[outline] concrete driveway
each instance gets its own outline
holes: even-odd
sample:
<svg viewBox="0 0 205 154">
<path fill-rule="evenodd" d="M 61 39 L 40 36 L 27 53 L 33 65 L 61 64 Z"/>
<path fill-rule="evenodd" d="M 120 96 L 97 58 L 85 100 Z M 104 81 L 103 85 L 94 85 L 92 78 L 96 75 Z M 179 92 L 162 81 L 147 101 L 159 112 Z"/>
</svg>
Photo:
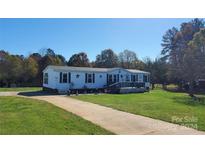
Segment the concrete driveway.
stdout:
<svg viewBox="0 0 205 154">
<path fill-rule="evenodd" d="M 61 96 L 55 95 L 57 96 L 36 96 L 31 98 L 33 98 L 46 101 L 51 103 L 66 110 L 84 118 L 85 119 L 90 121 L 108 130 L 117 134 L 141 134 L 139 135 L 148 134 L 205 134 L 205 132 L 203 132 L 192 129 L 174 124 L 142 116 L 138 115 L 131 114 L 126 112 L 119 111 L 111 108 L 102 106 L 95 104 L 74 99 L 66 96 Z"/>
<path fill-rule="evenodd" d="M 95 104 L 74 99 L 66 96 L 55 95 L 52 95 L 48 96 L 31 96 L 28 98 L 35 98 L 33 99 L 43 100 L 48 102 L 63 109 L 73 113 L 106 129 L 109 130 L 114 133 L 119 134 L 141 135 L 148 134 L 159 134 L 159 135 L 163 134 L 170 135 L 179 134 L 184 135 L 205 134 L 205 132 L 199 131 L 189 128 L 166 122 L 138 115 L 131 114 L 126 112 L 119 111 L 111 108 L 102 106 Z M 15 92 L 10 94 L 15 95 Z"/>
<path fill-rule="evenodd" d="M 0 96 L 14 96 L 18 95 L 19 92 L 0 92 Z"/>
</svg>

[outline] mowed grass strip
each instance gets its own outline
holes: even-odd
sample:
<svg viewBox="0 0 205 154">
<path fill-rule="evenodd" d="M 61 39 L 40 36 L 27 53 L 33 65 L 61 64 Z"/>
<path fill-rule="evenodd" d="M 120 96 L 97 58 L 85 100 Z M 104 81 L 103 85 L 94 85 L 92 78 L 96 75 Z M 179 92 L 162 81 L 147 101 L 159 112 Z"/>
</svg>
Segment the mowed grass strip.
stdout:
<svg viewBox="0 0 205 154">
<path fill-rule="evenodd" d="M 4 92 L 15 91 L 39 91 L 43 89 L 40 87 L 16 87 L 14 88 L 0 88 L 0 92 Z"/>
<path fill-rule="evenodd" d="M 0 134 L 29 134 L 33 135 L 40 134 L 54 135 L 61 134 L 74 134 L 78 135 L 83 134 L 87 135 L 92 134 L 112 134 L 112 133 L 94 124 L 75 115 L 71 113 L 57 107 L 44 101 L 32 99 L 16 97 L 8 97 L 0 97 Z"/>
<path fill-rule="evenodd" d="M 155 90 L 148 92 L 144 93 L 130 94 L 106 94 L 92 95 L 88 95 L 70 96 L 72 97 L 81 100 L 98 104 L 116 109 L 123 111 L 128 112 L 139 115 L 141 115 L 170 122 L 184 125 L 190 127 L 205 131 L 205 101 L 204 96 L 199 96 L 202 98 L 202 102 L 194 101 L 185 93 L 178 93 L 170 92 L 158 89 L 159 90 Z"/>
</svg>

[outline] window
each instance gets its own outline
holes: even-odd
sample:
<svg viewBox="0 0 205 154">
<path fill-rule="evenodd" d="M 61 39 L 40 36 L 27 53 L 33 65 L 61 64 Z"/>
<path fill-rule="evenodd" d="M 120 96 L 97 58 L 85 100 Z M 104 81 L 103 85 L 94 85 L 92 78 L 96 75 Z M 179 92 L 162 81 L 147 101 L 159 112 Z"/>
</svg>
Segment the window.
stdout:
<svg viewBox="0 0 205 154">
<path fill-rule="evenodd" d="M 134 82 L 136 81 L 135 76 L 136 75 L 131 75 L 131 81 Z"/>
<path fill-rule="evenodd" d="M 127 73 L 126 77 L 126 81 L 130 81 L 129 76 Z"/>
<path fill-rule="evenodd" d="M 63 83 L 67 83 L 67 78 L 68 80 L 67 73 L 63 73 L 63 77 L 62 81 Z"/>
<path fill-rule="evenodd" d="M 138 82 L 138 75 L 136 73 L 135 75 L 131 75 L 131 81 L 134 82 Z"/>
<path fill-rule="evenodd" d="M 85 83 L 95 83 L 95 74 L 90 74 L 86 73 L 85 76 Z"/>
<path fill-rule="evenodd" d="M 62 83 L 70 83 L 71 81 L 71 73 L 69 72 L 70 73 L 64 72 L 66 73 L 60 72 L 60 75 L 59 80 L 60 78 L 59 82 Z"/>
<path fill-rule="evenodd" d="M 148 82 L 148 78 L 147 75 L 143 75 L 143 82 Z"/>
<path fill-rule="evenodd" d="M 44 84 L 48 84 L 48 73 L 44 73 L 44 78 L 43 76 L 44 80 Z"/>
<path fill-rule="evenodd" d="M 112 83 L 112 75 L 108 75 L 108 82 L 111 83 Z"/>
<path fill-rule="evenodd" d="M 135 82 L 138 82 L 138 74 L 136 74 L 135 77 Z"/>
<path fill-rule="evenodd" d="M 92 74 L 88 74 L 88 83 L 92 83 Z"/>
<path fill-rule="evenodd" d="M 120 78 L 119 74 L 107 74 L 107 83 L 114 83 L 119 82 L 119 76 Z"/>
<path fill-rule="evenodd" d="M 139 74 L 139 76 L 138 77 L 140 78 L 138 78 L 139 82 L 143 82 L 143 74 Z"/>
<path fill-rule="evenodd" d="M 113 82 L 115 83 L 117 79 L 116 75 L 113 75 Z"/>
<path fill-rule="evenodd" d="M 113 79 L 113 83 L 119 82 L 119 74 L 113 74 L 115 75 L 110 75 L 110 80 L 109 78 L 110 82 L 112 82 Z"/>
</svg>

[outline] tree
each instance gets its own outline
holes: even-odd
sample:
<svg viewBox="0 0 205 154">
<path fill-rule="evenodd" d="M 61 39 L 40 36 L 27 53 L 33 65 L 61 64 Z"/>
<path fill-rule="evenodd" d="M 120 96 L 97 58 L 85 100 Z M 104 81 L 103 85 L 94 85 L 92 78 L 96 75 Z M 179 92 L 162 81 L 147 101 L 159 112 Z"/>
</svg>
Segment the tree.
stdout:
<svg viewBox="0 0 205 154">
<path fill-rule="evenodd" d="M 24 62 L 24 75 L 23 77 L 25 81 L 29 81 L 31 82 L 37 77 L 38 71 L 38 64 L 36 60 L 34 58 L 31 57 L 27 58 Z"/>
<path fill-rule="evenodd" d="M 55 56 L 59 59 L 60 59 L 61 63 L 64 65 L 66 65 L 66 61 L 65 57 L 59 54 Z"/>
<path fill-rule="evenodd" d="M 104 67 L 108 68 L 117 67 L 118 65 L 118 56 L 116 55 L 112 49 L 106 49 L 102 51 L 101 54 L 97 55 L 96 57 L 95 66 L 98 67 Z"/>
<path fill-rule="evenodd" d="M 144 62 L 141 60 L 137 60 L 135 63 L 135 68 L 133 69 L 144 70 L 145 66 Z"/>
<path fill-rule="evenodd" d="M 29 57 L 33 58 L 35 61 L 39 62 L 41 60 L 42 56 L 38 53 L 32 53 Z"/>
<path fill-rule="evenodd" d="M 164 59 L 166 60 L 170 58 L 172 53 L 173 51 L 174 53 L 175 47 L 175 37 L 178 31 L 177 28 L 173 27 L 173 28 L 168 30 L 165 34 L 164 36 L 163 34 L 162 43 L 161 42 L 162 49 L 161 54 L 162 54 Z"/>
<path fill-rule="evenodd" d="M 8 86 L 10 86 L 11 83 L 18 83 L 16 82 L 21 81 L 21 79 L 23 72 L 23 60 L 21 56 L 11 55 L 7 53 L 1 58 L 0 72 L 1 76 L 1 82 L 3 82 Z"/>
<path fill-rule="evenodd" d="M 61 56 L 55 54 L 54 50 L 53 50 L 49 48 L 47 49 L 43 49 L 43 52 L 46 53 L 41 59 L 39 63 L 40 65 L 40 69 L 41 73 L 43 69 L 44 69 L 49 65 L 65 65 L 64 63 L 64 59 L 66 59 L 61 57 Z"/>
<path fill-rule="evenodd" d="M 5 86 L 9 86 L 12 84 L 10 83 L 15 83 L 19 86 L 29 85 L 41 85 L 42 81 L 42 73 L 43 69 L 49 65 L 63 65 L 67 64 L 65 58 L 61 55 L 59 55 L 55 54 L 54 50 L 53 50 L 49 48 L 47 49 L 42 49 L 41 52 L 43 53 L 42 55 L 36 52 L 32 53 L 29 57 L 25 57 L 22 55 L 12 55 L 7 52 L 3 50 L 0 50 L 0 87 Z"/>
<path fill-rule="evenodd" d="M 7 65 L 8 62 L 7 59 L 9 55 L 9 53 L 3 50 L 0 50 L 0 85 L 1 87 L 6 85 L 6 82 L 5 81 L 8 76 L 8 72 Z"/>
<path fill-rule="evenodd" d="M 40 72 L 41 72 L 49 65 L 63 65 L 63 64 L 59 58 L 58 57 L 54 57 L 50 55 L 47 55 L 43 57 L 42 58 L 40 61 Z"/>
<path fill-rule="evenodd" d="M 168 61 L 169 65 L 169 71 L 168 73 L 170 78 L 181 87 L 182 87 L 183 78 L 182 77 L 184 72 L 182 71 L 183 69 L 183 61 L 185 54 L 189 47 L 188 48 L 188 44 L 193 38 L 194 34 L 198 32 L 200 29 L 204 27 L 204 23 L 203 20 L 199 19 L 195 19 L 191 21 L 186 23 L 182 23 L 180 29 L 178 30 L 175 28 L 173 28 L 167 31 L 163 37 L 162 42 L 163 42 L 162 45 L 163 48 L 161 52 L 162 58 Z"/>
<path fill-rule="evenodd" d="M 84 52 L 80 52 L 80 53 L 72 55 L 68 62 L 68 66 L 85 67 L 89 67 L 90 65 L 88 57 L 86 53 Z"/>
<path fill-rule="evenodd" d="M 132 51 L 126 50 L 122 51 L 124 52 L 120 52 L 118 57 L 119 61 L 121 67 L 129 69 L 132 68 L 136 68 L 136 61 L 138 60 L 137 57 L 136 53 Z"/>
<path fill-rule="evenodd" d="M 152 88 L 156 87 L 154 85 L 158 83 L 158 84 L 162 84 L 164 85 L 168 82 L 167 77 L 167 64 L 165 60 L 164 62 L 164 60 L 160 58 L 156 58 L 153 62 L 150 58 L 145 58 L 143 62 L 144 62 L 144 70 L 145 70 L 151 73 L 151 78 Z"/>
<path fill-rule="evenodd" d="M 95 62 L 96 61 L 91 61 L 90 63 L 90 67 L 96 67 Z"/>
<path fill-rule="evenodd" d="M 37 76 L 39 84 L 42 84 L 42 75 L 43 77 L 42 71 L 49 65 L 65 65 L 65 59 L 64 57 L 60 55 L 56 55 L 54 51 L 55 50 L 53 50 L 49 48 L 47 49 L 43 49 L 39 52 L 42 52 L 42 56 L 40 60 L 39 62 L 38 60 L 39 72 Z"/>
<path fill-rule="evenodd" d="M 202 29 L 194 35 L 193 39 L 188 43 L 188 48 L 185 52 L 183 59 L 182 72 L 183 75 L 182 76 L 183 80 L 189 83 L 189 95 L 192 97 L 194 97 L 194 93 L 193 88 L 194 84 L 197 80 L 201 78 L 205 78 L 205 29 Z"/>
<path fill-rule="evenodd" d="M 40 55 L 43 57 L 47 55 L 49 55 L 53 57 L 55 57 L 55 55 L 56 55 L 54 50 L 50 48 L 43 48 L 39 50 Z"/>
</svg>

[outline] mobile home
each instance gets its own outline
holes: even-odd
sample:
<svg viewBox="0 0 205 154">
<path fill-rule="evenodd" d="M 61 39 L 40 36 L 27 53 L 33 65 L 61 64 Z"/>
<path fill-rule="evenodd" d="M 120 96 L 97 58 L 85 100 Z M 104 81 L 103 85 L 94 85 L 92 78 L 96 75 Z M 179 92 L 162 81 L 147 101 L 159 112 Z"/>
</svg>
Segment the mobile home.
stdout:
<svg viewBox="0 0 205 154">
<path fill-rule="evenodd" d="M 87 89 L 88 90 L 101 89 L 103 90 L 108 89 L 127 88 L 131 87 L 139 90 L 140 89 L 148 90 L 150 86 L 150 73 L 148 72 L 133 69 L 113 68 L 100 68 L 80 67 L 60 66 L 56 66 L 48 65 L 43 71 L 43 85 L 44 89 L 51 89 L 56 90 L 59 92 L 65 92 L 75 90 L 83 90 Z"/>
</svg>

